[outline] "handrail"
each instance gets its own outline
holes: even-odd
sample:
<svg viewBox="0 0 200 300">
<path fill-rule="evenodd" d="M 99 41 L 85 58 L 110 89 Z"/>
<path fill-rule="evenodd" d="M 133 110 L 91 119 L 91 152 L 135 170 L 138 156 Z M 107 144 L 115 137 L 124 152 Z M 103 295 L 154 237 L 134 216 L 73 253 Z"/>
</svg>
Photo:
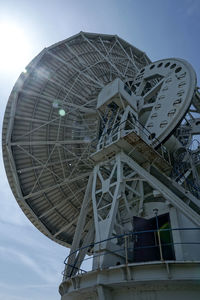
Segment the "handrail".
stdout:
<svg viewBox="0 0 200 300">
<path fill-rule="evenodd" d="M 128 119 L 124 120 L 122 123 L 121 120 L 115 123 L 115 125 L 118 125 L 115 127 L 119 127 L 123 124 L 127 122 L 130 124 L 128 125 L 132 125 L 138 127 L 140 129 L 141 127 L 144 131 L 144 132 L 146 131 L 147 133 L 143 133 L 147 136 L 148 136 L 151 134 L 152 134 L 144 125 L 139 122 L 140 121 L 136 119 L 135 122 L 130 122 L 130 120 L 126 120 Z M 111 127 L 108 127 L 106 131 L 107 132 L 102 133 L 101 136 L 101 137 L 107 135 L 111 134 L 108 131 L 112 129 L 112 125 Z M 160 146 L 161 143 L 159 139 L 155 138 L 153 139 L 159 143 Z M 122 130 L 121 128 L 120 131 Z M 146 134 L 148 133 L 148 135 Z"/>
<path fill-rule="evenodd" d="M 112 135 L 113 128 L 112 126 L 106 129 L 106 131 L 102 133 L 100 137 L 98 138 L 93 139 L 91 143 L 91 147 L 96 150 L 97 150 L 96 147 L 101 139 L 105 139 L 107 137 L 113 136 L 119 133 L 125 129 L 121 128 L 120 128 L 124 123 L 128 123 L 131 127 L 132 125 L 132 132 L 135 132 L 135 127 L 136 127 L 140 130 L 142 130 L 142 133 L 148 138 L 152 133 L 142 124 L 137 120 L 134 121 L 136 122 L 131 122 L 131 121 L 126 119 L 122 123 L 121 120 L 115 123 L 116 129 L 118 128 L 118 131 L 116 132 Z M 155 138 L 152 139 L 154 140 L 150 146 L 153 146 L 157 141 L 157 145 L 155 147 L 155 148 L 160 147 L 162 157 L 169 162 L 170 162 L 169 154 L 166 148 L 167 147 L 164 147 L 160 140 L 155 137 Z M 165 153 L 167 153 L 167 160 L 165 157 Z M 108 143 L 107 147 L 109 145 Z M 94 146 L 92 145 L 95 144 Z"/>
<path fill-rule="evenodd" d="M 80 252 L 80 251 L 84 249 L 89 248 L 107 241 L 124 238 L 125 239 L 130 236 L 132 237 L 136 236 L 140 234 L 149 233 L 157 233 L 159 236 L 162 232 L 183 231 L 200 230 L 200 228 L 197 227 L 193 228 L 170 228 L 146 230 L 129 232 L 121 235 L 117 235 L 113 237 L 89 244 L 85 246 L 79 248 L 74 251 L 67 256 L 64 261 L 65 267 L 66 269 L 66 266 L 70 266 L 72 269 L 70 276 L 66 274 L 65 269 L 62 273 L 63 275 L 63 279 L 65 279 L 68 277 L 70 278 L 72 276 L 74 268 L 75 269 L 79 271 L 77 272 L 86 273 L 87 273 L 87 271 L 77 267 L 76 266 L 77 261 L 76 260 L 74 265 L 72 265 L 67 263 L 67 260 L 73 255 Z M 162 243 L 159 245 L 152 245 L 136 247 L 132 248 L 126 247 L 125 251 L 131 250 L 146 249 L 158 247 L 160 247 L 161 251 L 163 246 L 178 245 L 200 245 L 200 242 L 174 242 L 172 243 Z M 86 258 L 82 261 L 90 260 L 89 259 L 98 257 L 103 255 L 104 256 L 111 253 L 107 252 L 102 254 L 103 253 L 93 255 L 92 257 Z M 113 251 L 113 253 L 116 253 L 120 251 L 124 251 L 124 249 L 121 249 Z M 161 260 L 163 260 L 162 255 L 161 256 Z M 158 240 L 160 244 L 160 239 L 158 239 Z"/>
</svg>

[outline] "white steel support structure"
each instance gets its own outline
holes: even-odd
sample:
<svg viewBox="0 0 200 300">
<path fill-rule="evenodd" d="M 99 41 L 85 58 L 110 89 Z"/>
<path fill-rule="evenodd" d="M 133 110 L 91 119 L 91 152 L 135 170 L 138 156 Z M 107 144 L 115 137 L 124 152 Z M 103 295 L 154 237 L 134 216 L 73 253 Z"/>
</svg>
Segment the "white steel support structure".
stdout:
<svg viewBox="0 0 200 300">
<path fill-rule="evenodd" d="M 145 300 L 147 296 L 153 299 L 168 299 L 173 296 L 176 290 L 177 299 L 186 299 L 190 293 L 194 300 L 198 299 L 200 288 L 194 281 L 200 276 L 197 274 L 199 267 L 198 261 L 192 262 L 187 260 L 187 254 L 184 247 L 185 237 L 180 230 L 172 230 L 174 261 L 168 261 L 163 257 L 160 231 L 157 232 L 157 238 L 159 242 L 160 258 L 158 262 L 135 263 L 133 259 L 137 237 L 130 238 L 133 231 L 133 220 L 135 216 L 150 219 L 156 210 L 156 220 L 158 212 L 169 214 L 171 226 L 176 229 L 180 226 L 180 217 L 186 218 L 196 229 L 200 228 L 200 202 L 187 190 L 187 194 L 179 182 L 171 181 L 168 176 L 171 165 L 169 153 L 164 148 L 159 152 L 148 146 L 145 129 L 138 121 L 138 117 L 135 105 L 131 107 L 120 92 L 112 96 L 112 102 L 100 96 L 99 114 L 101 115 L 100 133 L 96 151 L 91 157 L 96 162 L 93 171 L 90 175 L 80 215 L 67 265 L 68 272 L 73 267 L 71 281 L 65 277 L 63 282 L 60 286 L 60 292 L 63 300 L 95 299 L 106 300 L 130 299 L 132 297 L 137 300 Z M 89 246 L 79 250 L 74 254 L 74 250 L 80 245 L 81 227 L 83 231 L 88 202 L 92 200 L 94 224 L 93 264 L 93 272 L 83 275 L 76 275 Z M 183 272 L 187 274 L 187 278 L 183 277 Z M 198 240 L 199 232 L 194 237 Z M 82 247 L 87 244 L 83 240 Z M 91 236 L 89 229 L 87 236 Z"/>
<path fill-rule="evenodd" d="M 78 222 L 65 274 L 69 277 L 69 272 L 76 274 L 86 253 L 88 248 L 78 251 L 73 255 L 74 251 L 85 244 L 84 242 L 80 243 L 85 220 L 87 213 L 88 201 L 92 200 L 95 231 L 93 269 L 105 268 L 123 263 L 128 261 L 133 262 L 134 240 L 128 239 L 128 250 L 127 248 L 127 239 L 121 239 L 120 236 L 131 233 L 133 229 L 133 216 L 149 218 L 158 206 L 166 206 L 165 212 L 168 212 L 172 218 L 171 223 L 177 227 L 179 226 L 176 220 L 175 210 L 177 210 L 187 218 L 193 222 L 194 226 L 200 227 L 200 214 L 187 204 L 192 203 L 200 208 L 200 204 L 198 200 L 189 193 L 185 194 L 184 190 L 181 190 L 180 184 L 175 182 L 172 190 L 167 175 L 171 166 L 169 161 L 166 160 L 166 154 L 162 148 L 161 155 L 156 151 L 147 145 L 145 128 L 138 121 L 137 108 L 132 99 L 127 94 L 123 92 L 121 81 L 117 79 L 112 83 L 103 89 L 99 96 L 97 106 L 103 121 L 100 126 L 100 135 L 96 150 L 92 157 L 96 164 L 90 176 Z M 180 232 L 173 231 L 172 234 L 174 242 L 179 244 L 174 246 L 175 256 L 178 261 L 183 257 L 181 242 Z M 89 230 L 86 237 L 92 236 Z M 159 194 L 159 203 L 156 205 L 157 198 Z M 150 196 L 151 200 L 146 201 Z M 152 206 L 152 211 L 148 208 Z M 80 260 L 80 251 L 82 254 Z"/>
<path fill-rule="evenodd" d="M 123 235 L 128 229 L 131 230 L 131 226 L 129 212 L 130 214 L 129 204 L 125 196 L 127 189 L 124 179 L 124 167 L 121 158 L 121 152 L 114 157 L 114 158 L 109 161 L 100 163 L 94 167 L 94 175 L 92 195 L 94 219 L 95 225 L 95 242 L 107 240 L 95 246 L 95 252 L 99 254 L 99 256 L 93 263 L 93 268 L 101 267 L 105 267 L 111 264 L 111 260 L 114 265 L 118 262 L 123 261 L 120 257 L 125 258 L 124 249 L 118 246 L 118 239 L 108 240 L 115 235 Z M 125 228 L 123 225 L 123 215 L 129 218 Z M 106 251 L 111 253 L 111 256 L 106 253 L 102 256 L 102 251 Z M 105 177 L 104 167 L 108 170 Z"/>
</svg>

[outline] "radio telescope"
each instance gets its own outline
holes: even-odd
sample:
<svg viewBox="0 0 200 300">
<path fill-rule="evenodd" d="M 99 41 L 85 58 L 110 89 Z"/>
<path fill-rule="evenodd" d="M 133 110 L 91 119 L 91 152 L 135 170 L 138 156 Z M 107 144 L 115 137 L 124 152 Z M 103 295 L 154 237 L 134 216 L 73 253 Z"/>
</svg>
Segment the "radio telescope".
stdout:
<svg viewBox="0 0 200 300">
<path fill-rule="evenodd" d="M 199 278 L 200 207 L 200 184 L 199 180 L 200 152 L 199 140 L 200 126 L 200 96 L 198 92 L 195 72 L 190 64 L 184 60 L 176 58 L 163 59 L 152 63 L 145 53 L 115 35 L 80 33 L 45 49 L 33 59 L 18 79 L 9 98 L 5 114 L 3 128 L 3 153 L 6 172 L 13 193 L 22 210 L 34 225 L 44 234 L 58 243 L 71 248 L 60 289 L 62 299 L 118 299 L 132 295 L 137 299 L 146 293 L 155 293 L 167 300 L 176 290 L 178 298 L 185 299 L 192 294 L 193 299 L 198 299 L 199 288 L 196 282 Z M 93 271 L 80 275 L 80 268 L 86 254 L 93 255 Z"/>
</svg>

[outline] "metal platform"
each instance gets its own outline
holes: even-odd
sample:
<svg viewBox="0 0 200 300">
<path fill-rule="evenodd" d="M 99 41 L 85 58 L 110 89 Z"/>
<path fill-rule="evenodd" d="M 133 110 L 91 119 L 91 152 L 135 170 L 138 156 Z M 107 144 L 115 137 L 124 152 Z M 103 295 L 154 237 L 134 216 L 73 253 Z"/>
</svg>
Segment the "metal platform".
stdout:
<svg viewBox="0 0 200 300">
<path fill-rule="evenodd" d="M 105 146 L 100 150 L 92 154 L 91 157 L 95 162 L 103 161 L 111 158 L 119 152 L 123 151 L 140 164 L 140 165 L 145 166 L 153 165 L 160 170 L 166 174 L 170 172 L 172 168 L 170 161 L 169 153 L 165 150 L 162 151 L 163 148 L 162 145 L 160 146 L 161 154 L 144 141 L 138 134 L 133 131 L 122 137 L 120 137 L 117 141 L 112 143 Z"/>
</svg>

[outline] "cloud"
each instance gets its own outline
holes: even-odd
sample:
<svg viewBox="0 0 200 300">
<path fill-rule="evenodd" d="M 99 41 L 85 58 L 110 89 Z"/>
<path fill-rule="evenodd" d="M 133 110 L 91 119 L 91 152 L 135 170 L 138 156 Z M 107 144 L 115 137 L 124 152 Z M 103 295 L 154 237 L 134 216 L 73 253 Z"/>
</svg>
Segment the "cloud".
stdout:
<svg viewBox="0 0 200 300">
<path fill-rule="evenodd" d="M 16 285 L 12 285 L 4 283 L 1 283 L 0 281 L 0 289 L 8 289 L 12 291 L 17 290 L 36 289 L 35 288 L 41 289 L 39 288 L 45 288 L 49 289 L 50 288 L 55 288 L 56 290 L 57 286 L 56 284 L 27 284 L 22 286 Z"/>
<path fill-rule="evenodd" d="M 33 225 L 29 226 L 23 226 L 0 222 L 0 234 L 1 238 L 0 255 L 0 262 L 1 266 L 0 271 L 0 278 L 1 282 L 0 289 L 0 299 L 13 300 L 28 300 L 42 300 L 46 299 L 51 300 L 59 300 L 58 287 L 62 280 L 61 272 L 63 271 L 64 267 L 63 261 L 69 250 L 57 244 L 40 233 Z"/>
<path fill-rule="evenodd" d="M 46 295 L 45 299 L 51 300 L 55 300 L 60 298 L 58 292 L 58 287 L 54 284 L 42 284 L 28 285 L 30 284 L 24 285 L 20 285 L 0 283 L 0 299 L 13 300 L 36 300 L 34 299 L 40 300 L 44 300 L 44 294 Z M 16 296 L 19 295 L 21 296 Z"/>
<path fill-rule="evenodd" d="M 53 259 L 50 257 L 46 257 L 46 252 L 42 257 L 41 253 L 35 257 L 31 257 L 24 253 L 20 250 L 12 249 L 5 247 L 0 246 L 0 250 L 1 256 L 4 261 L 6 260 L 9 264 L 17 264 L 22 266 L 23 267 L 24 266 L 30 269 L 30 277 L 32 277 L 34 272 L 37 276 L 38 276 L 45 282 L 52 285 L 52 284 L 55 285 L 58 280 L 57 284 L 59 284 L 59 280 L 61 280 L 61 274 L 58 278 L 58 266 L 59 262 L 55 259 Z"/>
</svg>

